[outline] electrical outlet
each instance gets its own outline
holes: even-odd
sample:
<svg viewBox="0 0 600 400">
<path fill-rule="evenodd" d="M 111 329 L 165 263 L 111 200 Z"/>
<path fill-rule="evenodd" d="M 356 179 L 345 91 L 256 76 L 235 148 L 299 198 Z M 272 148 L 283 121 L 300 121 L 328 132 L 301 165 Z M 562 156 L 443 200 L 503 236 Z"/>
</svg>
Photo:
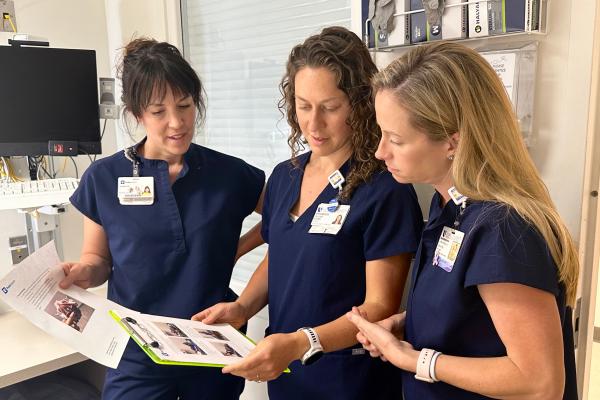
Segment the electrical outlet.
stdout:
<svg viewBox="0 0 600 400">
<path fill-rule="evenodd" d="M 14 32 L 17 28 L 17 22 L 15 13 L 14 2 L 13 0 L 0 0 L 0 32 Z M 10 20 L 5 18 L 6 15 L 10 16 Z M 14 29 L 12 28 L 14 24 Z"/>
<path fill-rule="evenodd" d="M 99 115 L 100 119 L 119 119 L 120 114 L 120 109 L 118 105 L 112 104 L 100 104 L 99 107 Z"/>
<path fill-rule="evenodd" d="M 13 265 L 15 265 L 19 263 L 26 258 L 29 254 L 27 236 L 19 236 L 15 237 L 9 237 L 9 249 L 11 253 Z"/>
</svg>

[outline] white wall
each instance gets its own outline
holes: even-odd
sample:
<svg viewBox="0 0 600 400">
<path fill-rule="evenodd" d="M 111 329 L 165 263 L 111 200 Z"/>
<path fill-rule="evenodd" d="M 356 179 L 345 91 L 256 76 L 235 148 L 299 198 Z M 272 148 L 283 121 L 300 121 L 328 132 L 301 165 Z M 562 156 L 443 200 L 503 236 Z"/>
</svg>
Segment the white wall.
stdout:
<svg viewBox="0 0 600 400">
<path fill-rule="evenodd" d="M 565 220 L 573 236 L 578 240 L 581 221 L 581 209 L 585 150 L 589 107 L 594 21 L 597 0 L 554 0 L 549 3 L 549 34 L 541 39 L 536 94 L 535 123 L 538 133 L 537 141 L 531 149 L 531 153 L 548 187 L 561 215 Z"/>
<path fill-rule="evenodd" d="M 15 10 L 19 32 L 47 38 L 53 47 L 89 49 L 96 50 L 98 76 L 110 75 L 110 64 L 104 2 L 97 0 L 15 0 Z M 12 261 L 8 249 L 8 237 L 26 234 L 24 216 L 14 211 L 0 211 L 0 276 L 11 268 Z M 81 246 L 82 232 L 82 217 L 71 207 L 60 219 L 65 258 L 72 260 L 78 259 Z M 103 142 L 103 154 L 112 154 L 115 150 L 114 123 L 109 120 Z M 88 158 L 80 156 L 76 158 L 80 174 L 89 164 Z M 76 176 L 70 159 L 63 173 L 58 176 Z M 21 176 L 29 176 L 23 160 L 16 160 L 17 167 L 22 167 Z M 1 34 L 0 44 L 6 45 L 9 34 Z M 62 159 L 55 158 L 57 169 L 62 165 Z M 2 302 L 0 312 L 6 309 Z M 74 104 L 73 112 L 77 111 Z"/>
</svg>

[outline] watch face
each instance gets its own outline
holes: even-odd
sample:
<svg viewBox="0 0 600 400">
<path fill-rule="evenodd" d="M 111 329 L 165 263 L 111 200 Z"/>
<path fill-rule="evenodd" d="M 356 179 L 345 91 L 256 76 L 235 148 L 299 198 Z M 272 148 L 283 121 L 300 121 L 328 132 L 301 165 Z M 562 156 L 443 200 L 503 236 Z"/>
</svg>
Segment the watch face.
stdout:
<svg viewBox="0 0 600 400">
<path fill-rule="evenodd" d="M 304 365 L 308 365 L 312 364 L 321 358 L 323 354 L 323 351 L 316 351 L 316 352 L 312 354 L 304 360 Z"/>
</svg>

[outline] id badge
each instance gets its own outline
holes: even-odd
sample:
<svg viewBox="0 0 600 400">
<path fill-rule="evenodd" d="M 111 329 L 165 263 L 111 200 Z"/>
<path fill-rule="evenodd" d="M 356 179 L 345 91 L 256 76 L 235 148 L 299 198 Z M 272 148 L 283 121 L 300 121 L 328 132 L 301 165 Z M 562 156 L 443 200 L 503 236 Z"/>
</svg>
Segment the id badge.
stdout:
<svg viewBox="0 0 600 400">
<path fill-rule="evenodd" d="M 154 201 L 154 181 L 153 177 L 118 177 L 118 197 L 121 205 L 152 205 Z"/>
<path fill-rule="evenodd" d="M 339 205 L 332 210 L 332 204 L 328 203 L 320 203 L 318 206 L 314 216 L 311 222 L 311 228 L 309 229 L 309 233 L 316 233 L 336 235 L 341 229 L 345 221 L 350 210 L 350 205 Z"/>
<path fill-rule="evenodd" d="M 448 227 L 444 227 L 439 240 L 437 244 L 433 259 L 433 265 L 441 268 L 447 272 L 451 272 L 452 270 L 464 237 L 464 232 Z"/>
</svg>

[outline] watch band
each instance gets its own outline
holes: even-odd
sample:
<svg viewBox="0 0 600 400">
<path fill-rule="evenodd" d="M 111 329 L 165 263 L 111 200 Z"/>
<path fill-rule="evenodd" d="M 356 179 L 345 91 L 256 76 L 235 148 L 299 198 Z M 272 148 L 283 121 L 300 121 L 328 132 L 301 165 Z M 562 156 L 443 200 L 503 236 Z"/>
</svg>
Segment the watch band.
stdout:
<svg viewBox="0 0 600 400">
<path fill-rule="evenodd" d="M 435 368 L 437 359 L 442 353 L 436 351 L 432 358 L 430 365 L 429 372 L 431 379 L 435 382 L 439 382 L 439 380 L 436 376 L 435 372 Z"/>
<path fill-rule="evenodd" d="M 308 327 L 303 327 L 305 328 L 300 328 L 299 330 L 305 333 L 305 334 L 309 340 L 311 348 L 316 346 L 321 347 L 320 341 L 318 335 L 313 329 Z"/>
<path fill-rule="evenodd" d="M 308 365 L 320 358 L 323 353 L 323 349 L 319 339 L 318 335 L 314 329 L 308 327 L 304 327 L 297 330 L 303 332 L 307 337 L 309 341 L 310 347 L 306 353 L 302 357 L 300 362 L 304 365 Z"/>
<path fill-rule="evenodd" d="M 418 380 L 430 383 L 434 382 L 430 375 L 430 368 L 431 362 L 433 357 L 436 352 L 431 349 L 423 348 L 421 351 L 417 362 L 415 378 Z"/>
</svg>

